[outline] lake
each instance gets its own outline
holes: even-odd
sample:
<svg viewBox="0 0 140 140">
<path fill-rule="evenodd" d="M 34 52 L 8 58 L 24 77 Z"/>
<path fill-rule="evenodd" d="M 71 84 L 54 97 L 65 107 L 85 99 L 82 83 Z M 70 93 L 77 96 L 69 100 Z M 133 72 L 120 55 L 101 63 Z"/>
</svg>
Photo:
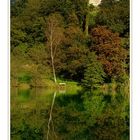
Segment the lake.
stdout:
<svg viewBox="0 0 140 140">
<path fill-rule="evenodd" d="M 91 92 L 87 91 L 73 91 L 60 92 L 41 88 L 23 89 L 16 88 L 12 88 L 11 91 L 11 140 L 129 140 L 129 95 L 122 90 L 116 91 L 112 91 L 96 90 Z M 52 110 L 52 115 L 50 119 L 50 116 L 52 101 L 55 93 L 56 96 Z"/>
</svg>

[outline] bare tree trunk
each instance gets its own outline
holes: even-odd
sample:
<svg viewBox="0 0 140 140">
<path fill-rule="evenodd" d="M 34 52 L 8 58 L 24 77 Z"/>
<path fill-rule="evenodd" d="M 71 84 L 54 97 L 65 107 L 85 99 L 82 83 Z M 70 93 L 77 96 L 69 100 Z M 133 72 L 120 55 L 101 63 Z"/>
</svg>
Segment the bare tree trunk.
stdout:
<svg viewBox="0 0 140 140">
<path fill-rule="evenodd" d="M 47 40 L 47 47 L 49 47 L 49 49 L 51 60 L 52 69 L 54 82 L 57 83 L 56 73 L 55 66 L 55 62 L 56 56 L 55 54 L 57 53 L 57 49 L 61 43 L 63 38 L 64 38 L 64 31 L 63 33 L 64 29 L 62 24 L 64 23 L 61 24 L 61 21 L 64 19 L 60 16 L 62 15 L 57 14 L 53 14 L 48 17 L 46 22 L 47 22 L 46 34 Z M 55 91 L 53 98 L 50 111 L 49 115 L 48 126 L 47 136 L 47 140 L 49 139 L 49 136 L 52 140 L 50 132 L 50 127 L 51 129 L 50 124 L 52 123 L 53 126 L 52 118 L 52 113 L 55 100 L 56 94 L 57 94 Z M 53 131 L 53 132 L 56 138 L 56 135 L 54 131 L 54 125 L 53 127 L 52 125 Z"/>
<path fill-rule="evenodd" d="M 52 62 L 52 66 L 53 72 L 54 82 L 57 83 L 55 70 L 54 64 L 54 60 L 53 56 L 51 56 Z"/>
<path fill-rule="evenodd" d="M 50 37 L 50 41 L 51 55 L 51 61 L 53 72 L 54 82 L 57 83 L 55 70 L 54 61 L 53 47 L 52 33 L 52 30 L 51 33 Z"/>
</svg>

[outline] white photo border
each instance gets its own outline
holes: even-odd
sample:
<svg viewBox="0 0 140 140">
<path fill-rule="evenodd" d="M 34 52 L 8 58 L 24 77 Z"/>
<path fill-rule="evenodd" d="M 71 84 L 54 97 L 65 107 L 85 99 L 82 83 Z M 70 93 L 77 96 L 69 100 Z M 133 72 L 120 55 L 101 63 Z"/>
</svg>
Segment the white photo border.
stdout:
<svg viewBox="0 0 140 140">
<path fill-rule="evenodd" d="M 1 89 L 0 104 L 0 140 L 6 140 L 10 139 L 10 73 L 10 22 L 10 0 L 1 0 L 0 3 L 0 55 L 0 85 Z M 133 140 L 139 140 L 140 138 L 140 1 L 138 0 L 130 0 L 131 17 L 130 22 L 130 31 L 131 29 L 130 36 L 130 42 L 131 46 L 130 53 L 131 57 L 130 64 L 130 75 L 131 73 L 130 80 L 131 85 L 130 92 L 131 96 L 130 94 L 131 100 L 130 98 L 131 104 L 130 102 L 131 107 L 130 116 L 131 120 L 130 121 L 130 139 Z"/>
<path fill-rule="evenodd" d="M 138 0 L 131 0 L 131 5 L 132 9 L 131 14 L 131 54 L 131 89 L 131 116 L 130 114 L 131 120 L 131 136 L 132 140 L 139 140 L 140 138 L 140 34 L 140 1 Z"/>
<path fill-rule="evenodd" d="M 10 79 L 9 74 L 9 54 L 9 5 L 10 1 L 8 0 L 1 0 L 0 3 L 0 139 L 3 140 L 8 140 L 10 137 L 10 127 L 9 123 L 10 119 L 9 110 L 9 103 L 10 105 L 9 98 L 9 77 Z"/>
</svg>

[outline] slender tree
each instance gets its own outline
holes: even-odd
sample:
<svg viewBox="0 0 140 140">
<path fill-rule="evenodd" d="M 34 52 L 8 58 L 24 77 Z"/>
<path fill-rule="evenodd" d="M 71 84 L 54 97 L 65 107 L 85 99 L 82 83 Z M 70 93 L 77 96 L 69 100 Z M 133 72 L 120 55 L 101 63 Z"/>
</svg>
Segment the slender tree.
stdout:
<svg viewBox="0 0 140 140">
<path fill-rule="evenodd" d="M 63 31 L 64 31 L 63 28 L 63 20 L 61 16 L 62 15 L 56 14 L 52 14 L 48 16 L 47 23 L 46 33 L 47 41 L 47 46 L 49 49 L 51 59 L 51 63 L 53 72 L 54 82 L 57 83 L 56 75 L 55 64 L 55 60 L 59 45 L 60 45 L 62 41 L 64 36 Z"/>
</svg>

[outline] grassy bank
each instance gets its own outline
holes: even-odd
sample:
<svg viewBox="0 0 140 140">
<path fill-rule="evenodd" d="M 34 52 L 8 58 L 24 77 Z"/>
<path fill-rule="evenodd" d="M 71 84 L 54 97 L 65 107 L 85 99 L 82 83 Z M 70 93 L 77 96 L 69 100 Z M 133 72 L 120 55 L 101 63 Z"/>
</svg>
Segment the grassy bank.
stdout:
<svg viewBox="0 0 140 140">
<path fill-rule="evenodd" d="M 58 79 L 57 82 L 58 83 L 54 83 L 52 80 L 46 79 L 39 79 L 35 81 L 35 80 L 33 81 L 32 79 L 30 82 L 24 81 L 19 81 L 16 79 L 11 79 L 11 87 L 17 87 L 22 89 L 35 88 L 46 88 L 52 90 L 60 90 L 60 85 L 58 84 L 63 83 L 65 83 L 65 86 L 61 88 L 63 89 L 61 90 L 66 90 L 72 92 L 70 93 L 74 93 L 75 89 L 77 92 L 77 90 L 81 90 L 81 86 L 77 84 L 79 83 L 72 81 L 67 81 Z"/>
</svg>

